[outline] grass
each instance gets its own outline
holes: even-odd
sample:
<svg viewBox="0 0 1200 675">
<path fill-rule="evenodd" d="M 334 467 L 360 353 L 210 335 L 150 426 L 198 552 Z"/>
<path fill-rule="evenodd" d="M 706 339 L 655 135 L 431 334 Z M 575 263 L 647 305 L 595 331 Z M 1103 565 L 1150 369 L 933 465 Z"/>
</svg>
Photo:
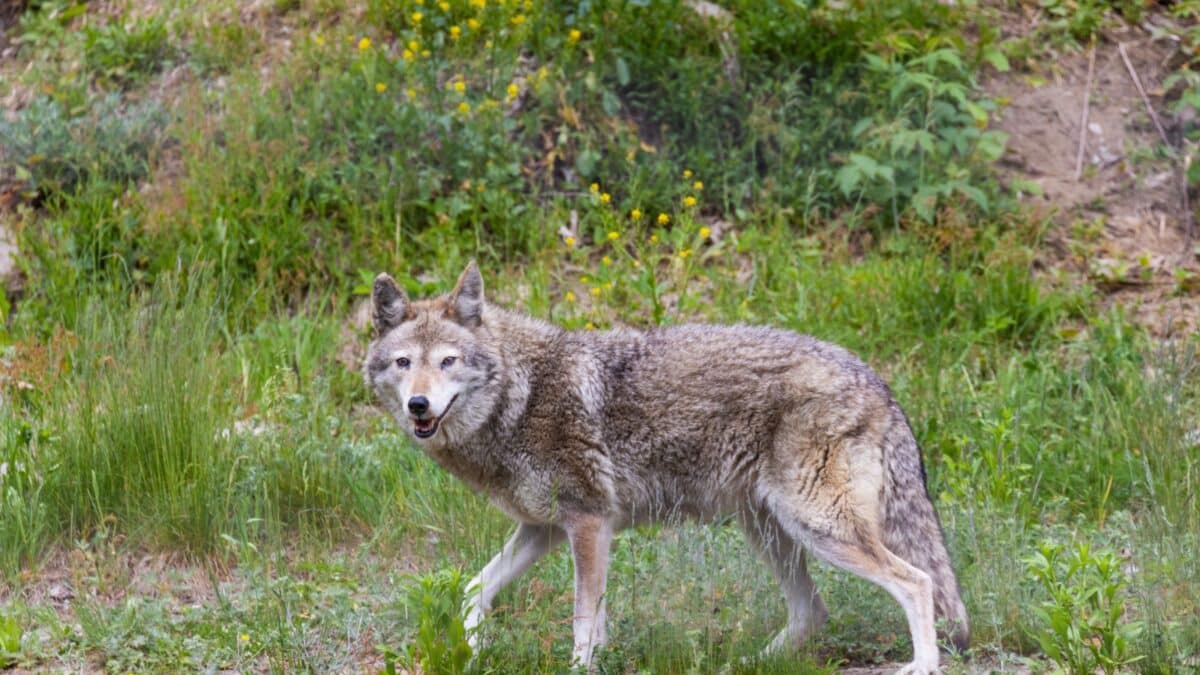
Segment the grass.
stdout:
<svg viewBox="0 0 1200 675">
<path fill-rule="evenodd" d="M 1048 225 L 1021 211 L 992 175 L 1004 139 L 987 128 L 992 104 L 973 84 L 980 68 L 1003 60 L 987 30 L 966 41 L 982 9 L 913 2 L 825 5 L 731 2 L 732 19 L 704 19 L 681 3 L 366 2 L 360 11 L 328 0 L 259 6 L 244 17 L 235 3 L 123 5 L 106 14 L 51 1 L 27 8 L 15 32 L 26 69 L 8 85 L 32 92 L 28 104 L 0 121 L 0 189 L 20 197 L 10 213 L 28 281 L 0 327 L 0 666 L 121 670 L 379 670 L 421 640 L 411 590 L 456 568 L 470 575 L 496 552 L 511 528 L 506 519 L 408 444 L 388 420 L 371 411 L 357 368 L 368 334 L 356 316 L 375 271 L 390 270 L 413 296 L 445 291 L 468 259 L 480 259 L 492 298 L 579 330 L 701 321 L 776 324 L 848 346 L 885 375 L 914 424 L 974 628 L 976 665 L 1051 667 L 1041 640 L 1053 631 L 1035 610 L 1052 599 L 1028 559 L 1046 543 L 1112 552 L 1120 563 L 1119 626 L 1143 625 L 1130 644 L 1141 672 L 1179 671 L 1200 653 L 1197 498 L 1195 337 L 1159 345 L 1088 286 L 1052 283 L 1031 272 Z M 730 525 L 683 524 L 622 533 L 615 544 L 608 597 L 613 645 L 600 657 L 604 671 L 713 672 L 759 650 L 785 618 L 773 582 Z M 900 609 L 880 590 L 823 566 L 815 569 L 831 623 L 801 654 L 745 667 L 746 672 L 818 672 L 905 659 L 911 650 Z M 561 671 L 569 659 L 571 560 L 559 550 L 501 598 L 475 671 Z M 1094 24 L 1060 4 L 1066 33 Z M 1112 22 L 1113 9 L 1086 3 Z"/>
</svg>

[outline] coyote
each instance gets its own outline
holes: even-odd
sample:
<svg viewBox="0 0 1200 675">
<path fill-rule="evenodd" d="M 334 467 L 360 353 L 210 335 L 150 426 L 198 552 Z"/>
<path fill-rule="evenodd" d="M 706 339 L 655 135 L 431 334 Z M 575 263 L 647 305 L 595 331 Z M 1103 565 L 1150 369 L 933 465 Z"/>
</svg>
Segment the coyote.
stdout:
<svg viewBox="0 0 1200 675">
<path fill-rule="evenodd" d="M 927 493 L 923 464 L 909 422 L 882 380 L 846 349 L 792 332 L 757 326 L 683 325 L 645 330 L 569 331 L 485 302 L 482 275 L 471 261 L 448 295 L 412 302 L 389 275 L 379 274 L 372 289 L 373 338 L 364 365 L 364 379 L 379 401 L 423 451 L 518 522 L 515 533 L 472 582 L 464 608 L 467 628 L 476 628 L 499 592 L 565 539 L 571 546 L 575 577 L 573 628 L 575 665 L 590 669 L 595 649 L 606 642 L 605 589 L 609 550 L 614 532 L 633 525 L 680 516 L 710 520 L 731 514 L 776 575 L 787 606 L 787 624 L 763 651 L 797 648 L 828 614 L 806 568 L 805 552 L 884 587 L 903 606 L 912 636 L 914 659 L 900 673 L 932 673 L 940 667 L 934 617 L 943 619 L 950 643 L 962 651 L 969 643 L 968 621 L 935 511 Z"/>
</svg>

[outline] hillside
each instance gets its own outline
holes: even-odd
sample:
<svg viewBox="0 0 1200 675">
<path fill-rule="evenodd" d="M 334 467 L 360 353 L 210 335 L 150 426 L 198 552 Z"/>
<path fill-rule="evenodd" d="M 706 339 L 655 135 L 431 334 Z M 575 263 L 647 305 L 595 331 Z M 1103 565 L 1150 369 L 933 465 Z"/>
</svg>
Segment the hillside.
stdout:
<svg viewBox="0 0 1200 675">
<path fill-rule="evenodd" d="M 460 585 L 497 552 L 513 527 L 507 518 L 425 457 L 374 406 L 361 380 L 371 279 L 388 270 L 414 298 L 447 291 L 468 260 L 478 260 L 492 300 L 581 332 L 702 321 L 777 325 L 847 346 L 884 376 L 911 420 L 973 627 L 971 652 L 942 656 L 946 671 L 1183 672 L 1200 660 L 1200 385 L 1195 374 L 1200 325 L 1199 191 L 1200 1 L 1055 0 L 970 3 L 593 0 L 255 0 L 0 1 L 0 555 L 0 671 L 440 671 L 436 656 L 455 644 Z M 603 672 L 750 672 L 890 672 L 913 651 L 901 609 L 882 590 L 822 564 L 811 566 L 831 620 L 797 655 L 749 662 L 786 619 L 776 584 L 731 522 L 638 528 L 616 538 L 608 589 L 611 644 L 600 656 Z M 572 572 L 569 553 L 555 552 L 500 597 L 471 672 L 560 672 L 570 664 Z"/>
</svg>

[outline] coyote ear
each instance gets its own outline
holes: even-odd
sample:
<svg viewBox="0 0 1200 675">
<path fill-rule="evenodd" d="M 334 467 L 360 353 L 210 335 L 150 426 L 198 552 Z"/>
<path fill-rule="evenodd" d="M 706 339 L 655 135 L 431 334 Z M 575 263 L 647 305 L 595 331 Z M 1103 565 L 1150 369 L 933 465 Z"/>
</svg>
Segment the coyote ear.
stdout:
<svg viewBox="0 0 1200 675">
<path fill-rule="evenodd" d="M 373 321 L 378 335 L 384 334 L 404 321 L 407 317 L 409 301 L 404 291 L 399 288 L 393 278 L 385 273 L 381 273 L 375 279 L 372 292 L 372 311 Z"/>
<path fill-rule="evenodd" d="M 462 325 L 469 328 L 477 327 L 481 323 L 484 297 L 483 290 L 483 280 L 476 263 L 472 260 L 463 271 L 450 295 L 447 315 Z"/>
</svg>

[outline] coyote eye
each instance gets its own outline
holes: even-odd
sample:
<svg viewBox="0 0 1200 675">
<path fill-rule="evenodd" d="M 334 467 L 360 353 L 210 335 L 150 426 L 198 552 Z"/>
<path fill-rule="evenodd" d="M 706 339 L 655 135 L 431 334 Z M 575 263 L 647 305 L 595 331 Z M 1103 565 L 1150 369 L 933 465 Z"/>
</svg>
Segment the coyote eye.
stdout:
<svg viewBox="0 0 1200 675">
<path fill-rule="evenodd" d="M 410 365 L 410 360 L 406 357 L 401 357 L 396 360 L 396 364 L 403 369 L 407 369 Z"/>
<path fill-rule="evenodd" d="M 456 361 L 456 357 L 452 356 L 448 356 L 443 359 L 441 363 L 441 368 L 445 369 L 453 366 Z"/>
</svg>

